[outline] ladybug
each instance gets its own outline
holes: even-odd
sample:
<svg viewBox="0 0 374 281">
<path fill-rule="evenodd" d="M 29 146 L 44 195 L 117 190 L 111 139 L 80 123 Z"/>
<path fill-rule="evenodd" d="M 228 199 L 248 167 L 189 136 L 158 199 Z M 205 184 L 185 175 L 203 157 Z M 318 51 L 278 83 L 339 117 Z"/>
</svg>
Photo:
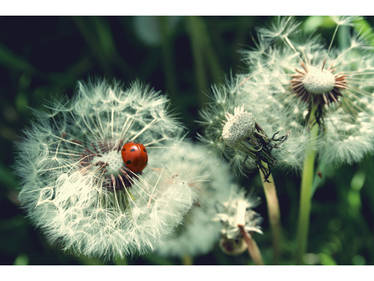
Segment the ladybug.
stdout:
<svg viewBox="0 0 374 281">
<path fill-rule="evenodd" d="M 140 143 L 129 142 L 124 144 L 121 150 L 122 159 L 126 166 L 129 170 L 135 173 L 139 173 L 146 167 L 148 160 L 148 156 L 147 151 L 144 145 Z"/>
</svg>

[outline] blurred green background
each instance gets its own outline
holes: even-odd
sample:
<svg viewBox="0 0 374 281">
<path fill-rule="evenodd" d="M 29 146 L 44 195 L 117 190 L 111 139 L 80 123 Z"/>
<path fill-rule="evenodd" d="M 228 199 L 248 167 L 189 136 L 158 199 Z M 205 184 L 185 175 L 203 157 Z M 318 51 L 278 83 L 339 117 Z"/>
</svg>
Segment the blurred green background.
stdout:
<svg viewBox="0 0 374 281">
<path fill-rule="evenodd" d="M 42 109 L 45 101 L 58 96 L 72 97 L 77 81 L 96 77 L 120 80 L 126 85 L 137 79 L 168 95 L 173 108 L 189 131 L 189 137 L 195 139 L 200 127 L 194 120 L 198 119 L 198 112 L 208 100 L 210 86 L 215 83 L 223 83 L 229 75 L 246 71 L 239 50 L 253 48 L 256 28 L 270 24 L 273 17 L 0 17 L 0 254 L 0 264 L 102 264 L 102 261 L 62 252 L 58 247 L 48 245 L 44 236 L 30 224 L 17 199 L 17 191 L 20 187 L 18 176 L 11 170 L 14 163 L 14 143 L 20 139 L 22 129 L 28 125 L 32 116 L 30 108 Z M 319 167 L 318 171 L 322 171 L 323 179 L 316 182 L 316 191 L 313 198 L 307 262 L 311 264 L 374 264 L 374 158 L 370 155 L 360 163 L 353 166 L 331 167 Z M 285 241 L 281 264 L 292 264 L 296 232 L 300 176 L 293 172 L 275 171 L 274 176 L 278 187 Z M 264 218 L 263 226 L 264 235 L 255 235 L 266 263 L 271 263 L 271 241 L 264 197 L 258 176 L 254 173 L 244 177 L 238 177 L 238 181 L 261 197 L 263 203 L 256 209 Z M 252 264 L 246 252 L 240 256 L 230 257 L 222 254 L 217 245 L 210 254 L 193 258 L 193 264 Z M 305 32 L 310 33 L 318 32 L 328 41 L 335 27 L 330 17 L 298 17 Z M 371 28 L 374 24 L 374 18 L 366 17 L 354 26 L 340 29 L 337 39 L 333 44 L 337 47 L 344 46 L 345 40 L 353 28 L 367 31 L 368 39 L 374 44 Z M 181 260 L 174 258 L 162 258 L 154 254 L 139 257 L 128 257 L 127 264 L 182 264 Z M 126 261 L 112 261 L 108 264 L 120 264 Z"/>
</svg>

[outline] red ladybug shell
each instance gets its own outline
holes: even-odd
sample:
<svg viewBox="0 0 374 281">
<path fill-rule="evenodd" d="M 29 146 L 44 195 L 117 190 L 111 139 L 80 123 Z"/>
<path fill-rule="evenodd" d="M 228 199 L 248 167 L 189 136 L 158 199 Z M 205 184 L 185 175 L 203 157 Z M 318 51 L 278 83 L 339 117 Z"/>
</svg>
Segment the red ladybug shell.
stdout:
<svg viewBox="0 0 374 281">
<path fill-rule="evenodd" d="M 146 150 L 143 144 L 131 142 L 127 142 L 129 143 L 124 144 L 121 151 L 122 158 L 125 164 L 128 169 L 135 173 L 139 173 L 140 172 L 146 167 L 148 159 L 148 155 Z"/>
</svg>

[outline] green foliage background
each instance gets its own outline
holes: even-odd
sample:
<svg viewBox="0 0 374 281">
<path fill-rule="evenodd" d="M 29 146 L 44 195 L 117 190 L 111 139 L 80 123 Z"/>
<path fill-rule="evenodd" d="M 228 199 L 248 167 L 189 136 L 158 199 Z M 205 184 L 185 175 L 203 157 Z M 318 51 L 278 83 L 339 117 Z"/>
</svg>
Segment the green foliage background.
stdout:
<svg viewBox="0 0 374 281">
<path fill-rule="evenodd" d="M 174 110 L 190 132 L 188 136 L 194 139 L 200 128 L 194 120 L 198 119 L 198 111 L 208 99 L 210 85 L 224 82 L 229 75 L 245 71 L 239 51 L 253 46 L 256 28 L 270 23 L 273 17 L 0 17 L 0 226 L 0 264 L 102 264 L 102 261 L 62 252 L 58 247 L 49 245 L 43 235 L 31 225 L 19 205 L 16 192 L 20 188 L 18 176 L 11 170 L 14 163 L 14 143 L 19 140 L 23 129 L 28 125 L 32 116 L 30 108 L 42 109 L 45 101 L 61 96 L 72 97 L 77 81 L 96 77 L 121 80 L 125 86 L 136 79 L 147 83 L 169 96 Z M 322 180 L 316 177 L 316 191 L 313 198 L 307 262 L 311 264 L 374 264 L 374 158 L 370 155 L 360 163 L 352 166 L 332 167 L 320 167 L 316 169 L 322 173 Z M 289 171 L 275 171 L 274 176 L 278 187 L 285 241 L 281 264 L 293 264 L 293 253 L 295 249 L 296 224 L 298 208 L 300 175 Z M 247 178 L 238 178 L 242 185 L 260 195 L 263 203 L 257 209 L 264 217 L 264 235 L 255 237 L 262 251 L 266 263 L 271 263 L 271 242 L 264 198 L 258 176 L 250 173 Z M 330 17 L 300 17 L 304 31 L 309 33 L 320 32 L 327 41 L 331 36 L 335 26 Z M 194 264 L 252 264 L 246 253 L 237 257 L 224 256 L 217 246 L 210 254 L 194 258 Z M 166 259 L 152 254 L 140 257 L 130 257 L 126 260 L 113 261 L 108 264 L 182 264 L 180 259 Z M 372 29 L 374 18 L 367 17 L 356 24 L 354 28 L 367 30 L 368 39 L 374 44 Z M 339 32 L 335 45 L 341 47 L 352 30 L 343 27 Z"/>
</svg>

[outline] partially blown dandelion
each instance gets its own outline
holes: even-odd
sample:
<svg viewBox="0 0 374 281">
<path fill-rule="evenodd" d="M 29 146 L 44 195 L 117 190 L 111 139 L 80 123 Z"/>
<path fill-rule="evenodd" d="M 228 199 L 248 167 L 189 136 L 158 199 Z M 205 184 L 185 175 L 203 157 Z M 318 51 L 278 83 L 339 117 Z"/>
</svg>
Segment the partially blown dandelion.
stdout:
<svg viewBox="0 0 374 281">
<path fill-rule="evenodd" d="M 239 105 L 236 98 L 235 90 L 238 86 L 234 83 L 233 85 L 217 87 L 213 88 L 214 96 L 210 105 L 201 112 L 203 120 L 201 122 L 204 126 L 204 134 L 199 137 L 205 143 L 221 152 L 230 163 L 238 170 L 243 173 L 247 169 L 251 169 L 258 167 L 263 171 L 267 178 L 269 177 L 271 168 L 278 164 L 277 150 L 281 150 L 288 135 L 281 135 L 279 130 L 264 123 L 259 123 L 258 119 L 263 120 L 255 112 L 248 110 L 245 104 Z"/>
<path fill-rule="evenodd" d="M 201 137 L 201 140 L 211 146 L 220 150 L 228 161 L 240 171 L 244 173 L 245 169 L 258 168 L 262 181 L 267 202 L 269 217 L 273 235 L 274 255 L 274 262 L 277 263 L 280 253 L 281 233 L 280 210 L 275 186 L 271 171 L 274 167 L 284 163 L 282 156 L 290 153 L 289 149 L 294 147 L 288 145 L 287 134 L 279 121 L 267 119 L 266 115 L 257 108 L 255 104 L 249 104 L 245 102 L 237 102 L 239 101 L 237 92 L 242 83 L 234 79 L 232 83 L 226 86 L 218 87 L 213 87 L 214 94 L 213 101 L 202 113 L 204 129 L 204 133 Z M 293 157 L 300 157 L 294 153 Z"/>
<path fill-rule="evenodd" d="M 221 238 L 220 245 L 222 250 L 226 253 L 232 255 L 240 254 L 241 253 L 248 249 L 249 253 L 256 264 L 263 264 L 262 258 L 256 243 L 252 238 L 250 233 L 256 232 L 262 234 L 261 229 L 259 225 L 262 219 L 252 208 L 256 207 L 258 203 L 258 200 L 249 199 L 245 197 L 243 192 L 238 190 L 235 186 L 233 186 L 232 193 L 229 199 L 221 205 L 221 209 L 214 219 L 221 222 Z"/>
<path fill-rule="evenodd" d="M 174 172 L 175 164 L 166 160 L 162 163 L 152 155 L 172 142 L 180 140 L 181 127 L 167 112 L 166 99 L 154 92 L 136 83 L 126 90 L 122 90 L 118 84 L 111 86 L 104 81 L 79 85 L 78 93 L 72 101 L 65 104 L 54 102 L 49 113 L 38 113 L 37 118 L 32 127 L 25 132 L 26 138 L 19 146 L 17 168 L 24 182 L 19 197 L 33 222 L 44 231 L 51 242 L 61 242 L 64 248 L 85 255 L 109 258 L 144 252 L 156 247 L 161 239 L 175 228 L 189 209 L 193 201 L 193 193 L 187 182 L 171 176 Z"/>
<path fill-rule="evenodd" d="M 216 213 L 216 206 L 229 199 L 230 192 L 230 188 L 233 179 L 227 166 L 223 161 L 216 156 L 214 152 L 201 145 L 191 143 L 186 140 L 170 147 L 165 151 L 160 151 L 157 157 L 162 161 L 162 159 L 168 159 L 176 165 L 174 171 L 178 173 L 173 176 L 183 179 L 185 178 L 189 179 L 188 184 L 195 195 L 195 200 L 193 206 L 184 218 L 182 223 L 172 234 L 165 238 L 158 251 L 161 255 L 178 257 L 191 256 L 206 254 L 214 245 L 218 241 L 220 229 L 220 225 L 212 220 Z"/>
</svg>

